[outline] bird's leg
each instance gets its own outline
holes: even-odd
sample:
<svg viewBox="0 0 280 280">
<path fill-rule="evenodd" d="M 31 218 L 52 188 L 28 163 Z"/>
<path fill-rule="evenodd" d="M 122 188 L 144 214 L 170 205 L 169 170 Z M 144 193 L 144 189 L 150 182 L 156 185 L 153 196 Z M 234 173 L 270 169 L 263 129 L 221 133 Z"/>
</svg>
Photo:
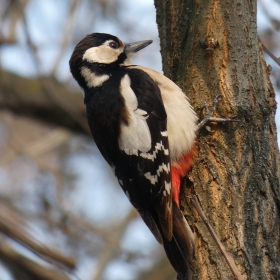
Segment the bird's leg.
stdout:
<svg viewBox="0 0 280 280">
<path fill-rule="evenodd" d="M 239 120 L 230 118 L 221 118 L 213 117 L 213 114 L 216 108 L 217 104 L 222 97 L 221 95 L 216 95 L 218 96 L 215 96 L 211 107 L 209 111 L 208 107 L 205 100 L 204 104 L 205 104 L 204 106 L 206 110 L 206 114 L 204 118 L 198 123 L 197 127 L 197 131 L 201 129 L 207 122 L 239 122 Z"/>
<path fill-rule="evenodd" d="M 226 250 L 226 249 L 223 245 L 218 237 L 215 232 L 208 220 L 201 207 L 196 195 L 192 195 L 190 198 L 193 204 L 199 215 L 203 221 L 211 235 L 217 245 L 219 249 L 223 255 L 231 270 L 236 279 L 241 280 L 243 280 L 243 278 L 241 275 L 241 274 L 237 268 L 233 258 Z"/>
</svg>

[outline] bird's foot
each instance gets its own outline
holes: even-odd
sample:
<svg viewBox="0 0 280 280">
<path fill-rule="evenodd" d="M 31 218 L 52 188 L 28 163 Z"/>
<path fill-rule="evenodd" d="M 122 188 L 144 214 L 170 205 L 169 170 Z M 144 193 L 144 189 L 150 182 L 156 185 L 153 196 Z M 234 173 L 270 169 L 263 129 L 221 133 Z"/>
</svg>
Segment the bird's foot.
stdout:
<svg viewBox="0 0 280 280">
<path fill-rule="evenodd" d="M 239 120 L 230 118 L 223 118 L 213 117 L 213 114 L 217 106 L 217 104 L 220 100 L 222 97 L 221 95 L 217 95 L 216 97 L 215 95 L 211 108 L 209 109 L 205 100 L 204 105 L 206 112 L 205 117 L 198 123 L 197 127 L 197 131 L 198 131 L 208 122 L 239 122 Z M 210 126 L 205 128 L 210 132 L 211 132 Z"/>
</svg>

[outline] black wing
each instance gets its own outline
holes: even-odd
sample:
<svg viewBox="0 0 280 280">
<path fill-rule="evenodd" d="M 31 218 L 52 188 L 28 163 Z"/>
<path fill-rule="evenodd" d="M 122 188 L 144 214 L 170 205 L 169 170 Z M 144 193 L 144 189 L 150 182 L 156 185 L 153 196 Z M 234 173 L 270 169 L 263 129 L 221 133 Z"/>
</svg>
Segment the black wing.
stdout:
<svg viewBox="0 0 280 280">
<path fill-rule="evenodd" d="M 144 72 L 138 69 L 128 69 L 128 74 L 131 81 L 130 86 L 137 98 L 138 104 L 137 110 L 141 112 L 146 121 L 150 135 L 151 148 L 147 151 L 138 150 L 130 153 L 121 149 L 115 171 L 121 186 L 133 205 L 137 209 L 144 220 L 159 242 L 163 242 L 158 227 L 160 226 L 165 238 L 169 241 L 172 237 L 172 200 L 170 160 L 167 131 L 167 118 L 159 89 L 155 82 Z M 123 129 L 129 129 L 129 124 L 127 128 L 123 123 Z"/>
</svg>

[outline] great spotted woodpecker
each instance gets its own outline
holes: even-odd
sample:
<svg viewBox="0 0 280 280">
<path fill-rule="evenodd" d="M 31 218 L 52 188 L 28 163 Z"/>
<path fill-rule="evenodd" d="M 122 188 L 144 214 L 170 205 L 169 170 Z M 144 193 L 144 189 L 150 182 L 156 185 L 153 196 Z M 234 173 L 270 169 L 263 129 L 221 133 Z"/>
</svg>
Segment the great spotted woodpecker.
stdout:
<svg viewBox="0 0 280 280">
<path fill-rule="evenodd" d="M 189 226 L 179 208 L 180 179 L 185 176 L 192 164 L 192 149 L 195 139 L 196 124 L 197 118 L 185 95 L 178 86 L 162 74 L 145 67 L 134 65 L 129 65 L 129 58 L 136 52 L 151 44 L 151 40 L 125 44 L 115 36 L 101 33 L 93 33 L 81 40 L 75 48 L 70 60 L 70 71 L 84 92 L 84 100 L 86 107 L 89 126 L 96 144 L 104 158 L 113 169 L 123 190 L 159 243 L 163 245 L 170 262 L 178 274 L 178 280 L 192 279 L 192 257 L 194 253 L 194 247 L 193 234 Z"/>
</svg>

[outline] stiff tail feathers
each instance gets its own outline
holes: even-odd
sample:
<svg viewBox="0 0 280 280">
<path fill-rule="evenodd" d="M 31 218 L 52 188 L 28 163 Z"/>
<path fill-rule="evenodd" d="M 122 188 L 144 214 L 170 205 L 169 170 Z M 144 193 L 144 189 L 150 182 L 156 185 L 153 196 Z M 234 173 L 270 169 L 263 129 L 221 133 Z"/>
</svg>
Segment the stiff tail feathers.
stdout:
<svg viewBox="0 0 280 280">
<path fill-rule="evenodd" d="M 146 211 L 145 218 L 144 220 L 156 238 L 164 247 L 167 256 L 171 264 L 175 270 L 178 274 L 178 280 L 191 280 L 193 273 L 193 259 L 195 250 L 195 246 L 194 237 L 192 232 L 188 224 L 179 208 L 173 200 L 173 232 L 171 240 L 168 240 L 165 236 L 159 221 L 157 213 L 152 208 L 150 211 Z M 143 219 L 143 212 L 141 215 Z"/>
</svg>

